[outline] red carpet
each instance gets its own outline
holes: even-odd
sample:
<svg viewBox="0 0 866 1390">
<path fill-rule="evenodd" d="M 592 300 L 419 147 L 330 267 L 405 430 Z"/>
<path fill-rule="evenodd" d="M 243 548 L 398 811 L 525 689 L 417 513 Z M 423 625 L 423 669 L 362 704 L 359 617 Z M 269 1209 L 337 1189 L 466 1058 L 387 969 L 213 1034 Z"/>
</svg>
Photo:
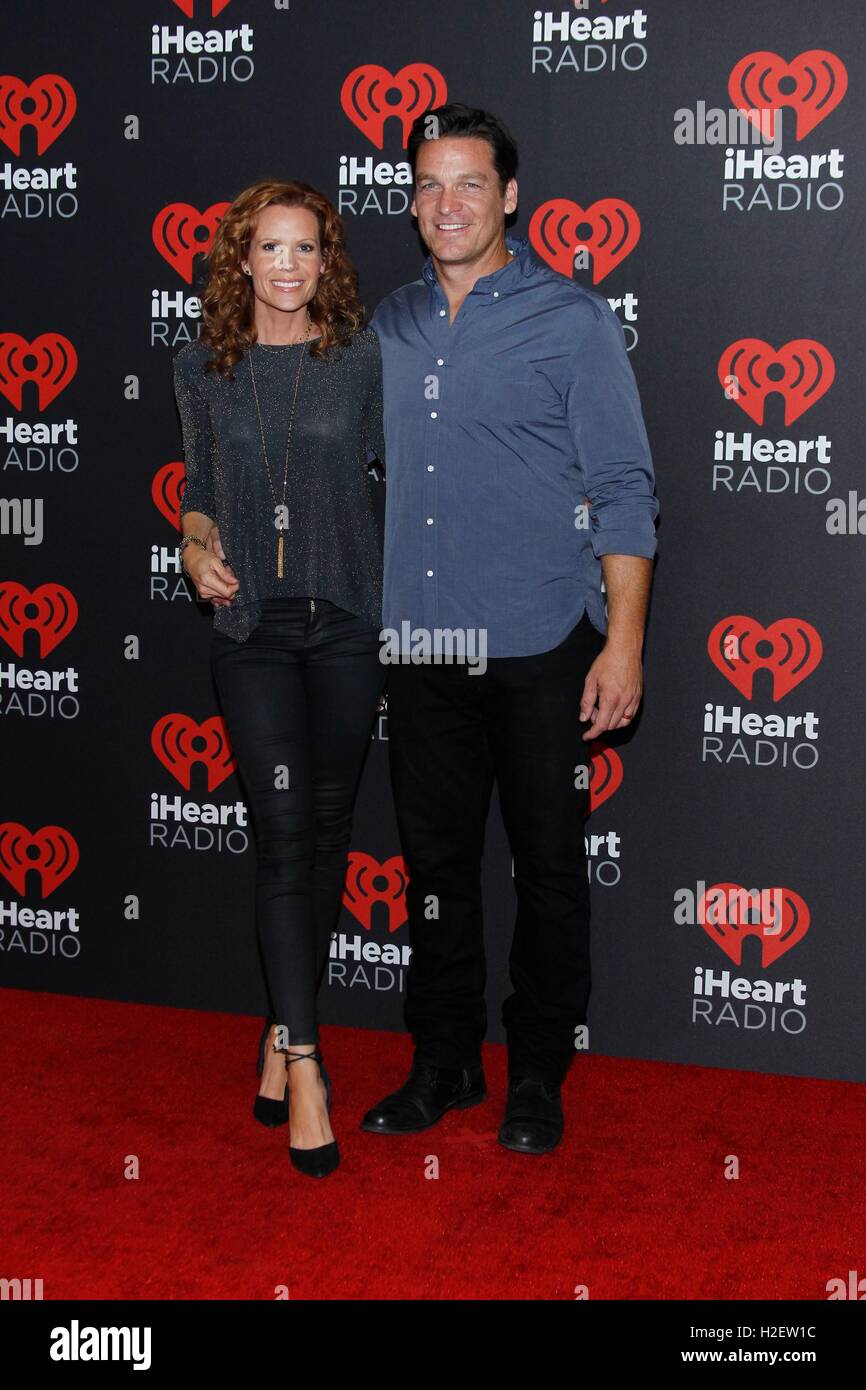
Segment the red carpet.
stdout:
<svg viewBox="0 0 866 1390">
<path fill-rule="evenodd" d="M 491 1097 L 481 1107 L 448 1115 L 435 1129 L 403 1140 L 363 1134 L 356 1125 L 365 1107 L 402 1081 L 411 1052 L 406 1036 L 336 1028 L 323 1029 L 323 1045 L 334 1090 L 333 1121 L 344 1161 L 336 1174 L 317 1183 L 294 1172 L 287 1159 L 287 1130 L 267 1131 L 251 1118 L 259 1019 L 3 990 L 0 1041 L 5 1087 L 0 1185 L 1 1277 L 42 1278 L 45 1299 L 273 1299 L 275 1286 L 286 1284 L 293 1299 L 573 1299 L 576 1285 L 588 1285 L 590 1299 L 826 1299 L 826 1280 L 866 1269 L 864 1154 L 866 1091 L 858 1085 L 579 1055 L 564 1090 L 567 1135 L 553 1156 L 512 1155 L 495 1142 L 504 1095 L 505 1049 L 491 1045 L 484 1056 Z M 723 1177 L 727 1155 L 739 1156 L 740 1179 Z M 439 1156 L 439 1180 L 425 1179 L 426 1156 Z M 138 1181 L 123 1177 L 129 1154 L 140 1161 Z"/>
</svg>

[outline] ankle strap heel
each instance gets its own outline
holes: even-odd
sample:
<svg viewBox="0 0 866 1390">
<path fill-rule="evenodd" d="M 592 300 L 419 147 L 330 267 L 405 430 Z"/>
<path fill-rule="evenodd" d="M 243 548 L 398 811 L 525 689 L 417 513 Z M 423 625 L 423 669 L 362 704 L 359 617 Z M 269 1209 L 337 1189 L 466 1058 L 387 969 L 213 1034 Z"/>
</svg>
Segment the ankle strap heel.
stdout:
<svg viewBox="0 0 866 1390">
<path fill-rule="evenodd" d="M 333 1172 L 339 1164 L 339 1152 L 336 1140 L 311 1149 L 301 1149 L 289 1146 L 290 1161 L 296 1169 L 307 1176 L 316 1177 L 324 1177 Z M 308 1053 L 300 1053 L 288 1048 L 275 1050 L 284 1053 L 286 1070 L 292 1063 L 302 1060 L 315 1061 L 319 1066 L 321 1076 L 326 1088 L 327 1109 L 330 1110 L 330 1086 L 323 1064 L 322 1052 L 317 1048 Z"/>
<path fill-rule="evenodd" d="M 289 1122 L 289 1089 L 287 1079 L 282 1099 L 274 1099 L 259 1095 L 255 1098 L 252 1112 L 255 1119 L 268 1128 L 275 1128 Z M 257 1075 L 263 1076 L 265 1051 L 270 1030 L 276 1021 L 273 1017 L 266 1017 L 259 1044 L 257 1067 Z"/>
<path fill-rule="evenodd" d="M 306 1059 L 312 1060 L 318 1063 L 322 1080 L 326 1091 L 326 1105 L 329 1112 L 331 1108 L 331 1093 L 330 1080 L 324 1065 L 322 1052 L 317 1047 L 312 1053 L 302 1053 L 294 1052 L 290 1049 L 279 1049 L 275 1047 L 273 1051 L 279 1051 L 283 1053 L 286 1059 L 286 1069 L 294 1062 Z"/>
<path fill-rule="evenodd" d="M 288 1048 L 282 1049 L 275 1047 L 273 1050 L 283 1052 L 287 1059 L 286 1064 L 287 1069 L 291 1063 L 301 1060 L 314 1060 L 320 1065 L 323 1059 L 321 1051 L 317 1048 L 313 1051 L 308 1053 L 295 1052 Z"/>
</svg>

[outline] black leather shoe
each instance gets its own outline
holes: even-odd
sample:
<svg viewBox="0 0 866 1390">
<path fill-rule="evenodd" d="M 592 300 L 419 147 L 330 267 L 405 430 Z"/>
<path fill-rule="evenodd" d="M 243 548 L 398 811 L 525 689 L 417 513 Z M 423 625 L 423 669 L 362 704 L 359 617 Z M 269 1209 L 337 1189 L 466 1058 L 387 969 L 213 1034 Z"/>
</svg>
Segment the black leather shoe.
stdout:
<svg viewBox="0 0 866 1390">
<path fill-rule="evenodd" d="M 448 1110 L 468 1108 L 482 1102 L 487 1095 L 482 1067 L 458 1069 L 442 1068 L 418 1062 L 413 1067 L 408 1079 L 400 1089 L 386 1097 L 364 1115 L 359 1127 L 368 1132 L 384 1134 L 403 1134 L 426 1129 L 437 1123 Z"/>
<path fill-rule="evenodd" d="M 550 1151 L 558 1144 L 562 1136 L 564 1123 L 558 1086 L 526 1077 L 515 1077 L 510 1080 L 504 1119 L 498 1137 L 500 1144 L 514 1151 L 532 1154 L 542 1154 Z"/>
</svg>

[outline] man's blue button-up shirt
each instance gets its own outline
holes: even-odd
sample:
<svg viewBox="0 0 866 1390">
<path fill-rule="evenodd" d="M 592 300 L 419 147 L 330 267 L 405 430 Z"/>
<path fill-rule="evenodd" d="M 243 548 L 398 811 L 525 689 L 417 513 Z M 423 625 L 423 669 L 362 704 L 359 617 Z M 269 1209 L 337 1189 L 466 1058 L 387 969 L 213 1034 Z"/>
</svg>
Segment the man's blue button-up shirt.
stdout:
<svg viewBox="0 0 866 1390">
<path fill-rule="evenodd" d="M 383 361 L 386 494 L 383 628 L 486 629 L 487 657 L 529 656 L 558 646 L 585 611 L 600 633 L 608 631 L 599 557 L 608 553 L 652 557 L 656 550 L 653 466 L 636 385 L 621 325 L 605 298 L 554 271 L 536 256 L 525 238 L 505 238 L 512 262 L 475 283 L 450 325 L 448 304 L 428 256 L 420 279 L 393 292 L 379 303 L 370 324 L 379 337 Z"/>
</svg>

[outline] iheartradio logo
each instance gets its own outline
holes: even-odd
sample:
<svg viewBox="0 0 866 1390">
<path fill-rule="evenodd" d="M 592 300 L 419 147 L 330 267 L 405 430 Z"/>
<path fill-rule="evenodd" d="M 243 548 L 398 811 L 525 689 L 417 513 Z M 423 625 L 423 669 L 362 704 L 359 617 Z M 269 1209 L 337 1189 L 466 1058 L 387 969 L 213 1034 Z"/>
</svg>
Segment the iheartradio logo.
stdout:
<svg viewBox="0 0 866 1390">
<path fill-rule="evenodd" d="M 710 938 L 738 966 L 742 965 L 744 939 L 752 934 L 761 940 L 761 966 L 766 969 L 800 941 L 810 929 L 810 913 L 807 905 L 800 895 L 787 888 L 748 890 L 737 884 L 721 883 L 708 888 L 700 898 L 697 911 L 699 923 Z"/>
<path fill-rule="evenodd" d="M 216 18 L 226 8 L 231 0 L 205 0 L 201 7 L 206 11 L 209 9 L 210 18 Z M 196 0 L 173 0 L 174 4 L 190 19 L 194 18 L 194 13 Z"/>
<path fill-rule="evenodd" d="M 404 860 L 401 856 L 393 856 L 383 863 L 363 852 L 351 851 L 349 857 L 342 902 L 366 931 L 371 930 L 373 908 L 377 903 L 386 904 L 389 933 L 395 933 L 406 921 L 408 916 L 405 900 L 405 893 L 408 877 Z"/>
<path fill-rule="evenodd" d="M 589 805 L 586 814 L 590 814 L 596 810 L 617 791 L 623 781 L 623 764 L 618 752 L 599 741 L 590 741 Z"/>
<path fill-rule="evenodd" d="M 71 591 L 59 584 L 45 583 L 31 591 L 22 584 L 11 581 L 0 581 L 0 636 L 19 658 L 23 659 L 25 634 L 32 629 L 38 633 L 39 658 L 43 659 L 65 639 L 78 620 L 78 605 Z"/>
<path fill-rule="evenodd" d="M 447 85 L 440 71 L 428 63 L 418 62 L 407 65 L 394 75 L 383 67 L 371 64 L 361 65 L 348 74 L 341 87 L 340 99 L 343 111 L 353 123 L 379 150 L 383 150 L 385 122 L 391 117 L 397 117 L 401 127 L 401 146 L 406 147 L 412 124 L 417 117 L 433 107 L 443 104 L 447 99 Z"/>
<path fill-rule="evenodd" d="M 209 253 L 218 224 L 230 206 L 229 202 L 214 203 L 202 213 L 187 203 L 177 202 L 166 206 L 157 214 L 152 226 L 152 238 L 155 248 L 163 258 L 188 284 L 192 284 L 195 256 Z"/>
<path fill-rule="evenodd" d="M 821 343 L 810 339 L 792 340 L 777 350 L 762 339 L 744 338 L 731 344 L 720 357 L 717 370 L 718 378 L 728 398 L 734 401 L 756 424 L 763 426 L 767 396 L 776 391 L 783 397 L 785 407 L 785 426 L 791 425 L 816 403 L 831 388 L 835 375 L 835 365 L 832 355 Z"/>
<path fill-rule="evenodd" d="M 21 136 L 25 127 L 30 126 L 35 130 L 37 154 L 41 156 L 60 136 L 75 116 L 77 105 L 76 93 L 70 83 L 62 76 L 53 73 L 41 75 L 28 85 L 18 77 L 9 75 L 0 76 L 0 139 L 16 157 L 21 157 Z"/>
<path fill-rule="evenodd" d="M 820 663 L 823 653 L 822 641 L 816 629 L 804 620 L 793 618 L 780 619 L 765 628 L 754 619 L 743 615 L 736 615 L 722 618 L 709 633 L 708 652 L 714 665 L 746 699 L 752 700 L 755 673 L 764 668 L 772 673 L 773 701 L 777 702 L 808 677 Z"/>
<path fill-rule="evenodd" d="M 27 873 L 35 870 L 39 878 L 41 897 L 46 899 L 73 873 L 79 863 L 79 850 L 76 840 L 68 830 L 58 825 L 47 825 L 32 833 L 21 823 L 7 822 L 0 825 L 0 871 L 19 895 L 25 896 Z"/>
<path fill-rule="evenodd" d="M 183 461 L 174 461 L 162 466 L 154 476 L 151 488 L 152 500 L 162 516 L 180 532 L 181 528 L 180 506 L 186 482 L 185 467 Z"/>
<path fill-rule="evenodd" d="M 214 716 L 199 724 L 186 714 L 172 713 L 164 716 L 154 725 L 151 735 L 151 748 L 162 764 L 187 792 L 191 790 L 192 769 L 195 764 L 201 764 L 207 769 L 207 791 L 212 792 L 236 771 L 236 761 L 232 752 L 225 722 L 221 716 Z"/>
<path fill-rule="evenodd" d="M 66 337 L 58 333 L 44 333 L 30 341 L 15 333 L 0 333 L 0 393 L 20 412 L 23 408 L 23 390 L 26 382 L 36 383 L 39 411 L 45 410 L 61 393 L 76 374 L 78 363 L 76 350 Z"/>
<path fill-rule="evenodd" d="M 761 109 L 772 112 L 768 124 L 765 116 L 763 134 L 772 141 L 776 136 L 776 113 L 786 105 L 796 112 L 796 140 L 803 139 L 840 104 L 847 90 L 848 80 L 846 67 L 836 55 L 825 50 L 808 50 L 788 63 L 775 52 L 757 51 L 742 57 L 729 74 L 728 91 L 734 105 L 745 113 L 752 124 L 761 130 Z"/>
<path fill-rule="evenodd" d="M 585 209 L 573 201 L 562 198 L 551 199 L 535 210 L 529 225 L 529 240 L 535 250 L 555 270 L 570 278 L 577 254 L 584 249 L 592 254 L 592 284 L 598 284 L 632 252 L 640 237 L 640 220 L 634 208 L 622 199 L 610 197 L 599 200 Z"/>
</svg>

